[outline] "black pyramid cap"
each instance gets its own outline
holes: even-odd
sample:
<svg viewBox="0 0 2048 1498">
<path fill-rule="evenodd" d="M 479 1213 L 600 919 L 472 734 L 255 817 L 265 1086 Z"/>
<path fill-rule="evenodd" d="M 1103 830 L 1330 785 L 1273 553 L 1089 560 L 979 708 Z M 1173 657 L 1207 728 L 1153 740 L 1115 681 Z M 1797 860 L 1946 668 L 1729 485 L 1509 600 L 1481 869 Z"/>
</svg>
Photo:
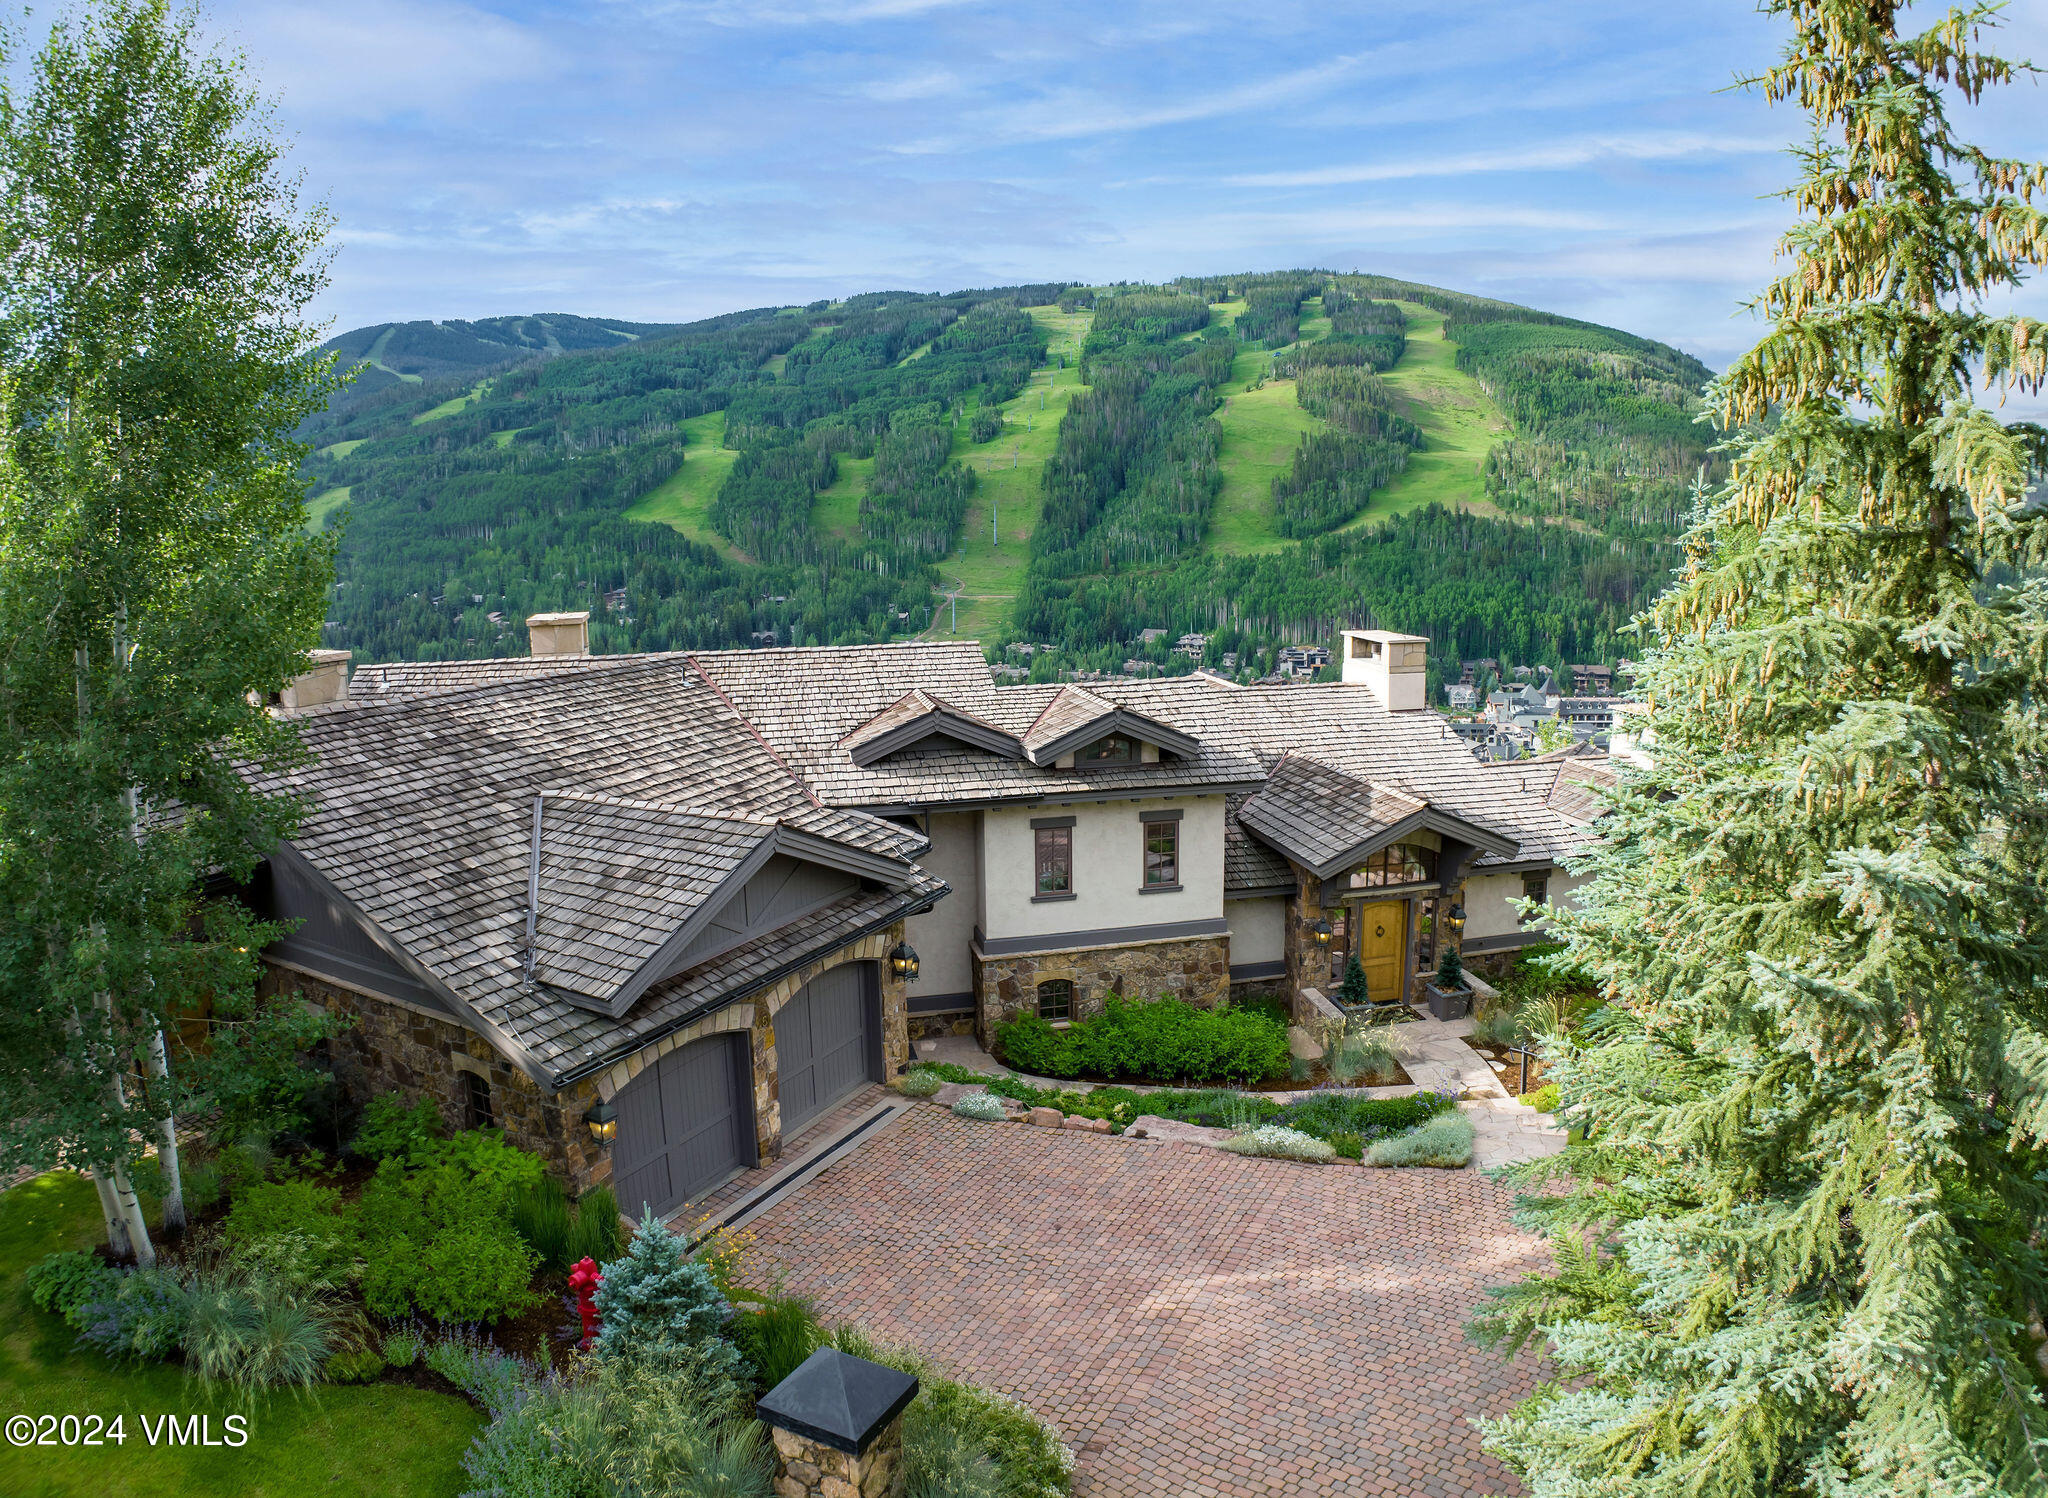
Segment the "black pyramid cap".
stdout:
<svg viewBox="0 0 2048 1498">
<path fill-rule="evenodd" d="M 757 1414 L 766 1422 L 853 1455 L 863 1455 L 879 1433 L 907 1406 L 919 1390 L 918 1379 L 892 1368 L 826 1346 L 812 1353 L 796 1370 L 757 1401 Z"/>
</svg>

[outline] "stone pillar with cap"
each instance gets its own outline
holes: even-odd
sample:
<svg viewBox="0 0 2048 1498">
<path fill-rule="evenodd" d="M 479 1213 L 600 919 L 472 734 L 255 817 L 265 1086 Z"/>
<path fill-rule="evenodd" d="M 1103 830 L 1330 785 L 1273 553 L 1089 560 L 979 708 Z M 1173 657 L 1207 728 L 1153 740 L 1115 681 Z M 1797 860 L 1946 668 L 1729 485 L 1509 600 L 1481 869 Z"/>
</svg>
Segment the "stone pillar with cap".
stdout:
<svg viewBox="0 0 2048 1498">
<path fill-rule="evenodd" d="M 812 1354 L 801 1366 L 757 1401 L 757 1414 L 770 1428 L 780 1466 L 774 1485 L 781 1498 L 894 1498 L 903 1491 L 902 1416 L 920 1386 L 914 1376 L 825 1346 Z"/>
</svg>

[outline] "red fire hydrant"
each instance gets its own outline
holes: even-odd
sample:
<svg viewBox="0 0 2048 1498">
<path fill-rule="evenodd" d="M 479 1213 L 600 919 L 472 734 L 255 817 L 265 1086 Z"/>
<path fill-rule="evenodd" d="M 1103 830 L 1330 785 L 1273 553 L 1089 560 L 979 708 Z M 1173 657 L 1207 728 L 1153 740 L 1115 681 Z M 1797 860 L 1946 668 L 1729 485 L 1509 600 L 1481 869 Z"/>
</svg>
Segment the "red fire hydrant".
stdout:
<svg viewBox="0 0 2048 1498">
<path fill-rule="evenodd" d="M 573 1266 L 568 1277 L 568 1284 L 575 1297 L 583 1333 L 578 1349 L 586 1350 L 591 1346 L 599 1329 L 599 1318 L 594 1303 L 594 1292 L 603 1277 L 594 1259 L 586 1257 Z"/>
</svg>

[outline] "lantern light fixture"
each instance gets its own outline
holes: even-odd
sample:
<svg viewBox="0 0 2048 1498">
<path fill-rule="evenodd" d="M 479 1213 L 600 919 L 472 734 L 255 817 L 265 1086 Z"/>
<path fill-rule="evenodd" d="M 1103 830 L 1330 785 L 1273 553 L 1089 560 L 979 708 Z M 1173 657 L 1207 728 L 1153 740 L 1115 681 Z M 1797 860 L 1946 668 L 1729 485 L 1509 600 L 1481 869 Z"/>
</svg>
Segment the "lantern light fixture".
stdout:
<svg viewBox="0 0 2048 1498">
<path fill-rule="evenodd" d="M 1333 930 L 1330 922 L 1325 918 L 1317 921 L 1312 928 L 1315 941 L 1320 946 L 1328 946 L 1333 939 Z"/>
<path fill-rule="evenodd" d="M 1466 924 L 1466 913 L 1461 903 L 1453 903 L 1445 914 L 1445 924 L 1448 930 L 1454 934 L 1462 932 Z"/>
<path fill-rule="evenodd" d="M 608 1101 L 601 1099 L 584 1113 L 584 1119 L 593 1139 L 601 1146 L 610 1146 L 617 1137 L 617 1109 Z"/>
<path fill-rule="evenodd" d="M 899 941 L 889 954 L 889 962 L 893 973 L 899 978 L 906 980 L 913 980 L 918 976 L 920 961 L 917 952 L 905 941 Z"/>
</svg>

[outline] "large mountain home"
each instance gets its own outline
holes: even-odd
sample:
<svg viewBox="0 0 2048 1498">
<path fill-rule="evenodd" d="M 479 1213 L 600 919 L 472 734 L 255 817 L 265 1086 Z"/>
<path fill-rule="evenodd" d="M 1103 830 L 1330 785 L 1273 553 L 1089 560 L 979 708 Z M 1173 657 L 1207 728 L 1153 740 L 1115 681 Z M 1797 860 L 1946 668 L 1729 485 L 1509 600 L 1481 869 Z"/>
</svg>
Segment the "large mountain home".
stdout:
<svg viewBox="0 0 2048 1498">
<path fill-rule="evenodd" d="M 531 619 L 532 658 L 365 666 L 349 680 L 345 653 L 324 651 L 279 705 L 299 720 L 311 762 L 275 783 L 310 806 L 298 836 L 263 866 L 247 898 L 294 929 L 267 951 L 271 986 L 352 1018 L 329 1052 L 350 1086 L 435 1096 L 454 1122 L 495 1122 L 581 1188 L 609 1178 L 627 1209 L 670 1210 L 763 1159 L 846 1095 L 903 1067 L 915 1036 L 950 1031 L 982 1036 L 1019 1013 L 1079 1019 L 1113 994 L 1214 1004 L 1239 991 L 1329 989 L 1356 951 L 1376 999 L 1408 996 L 1450 942 L 1481 965 L 1537 937 L 1516 901 L 1558 899 L 1572 884 L 1558 862 L 1584 840 L 1593 812 L 1584 769 L 1481 766 L 1424 704 L 1424 639 L 1371 630 L 1343 633 L 1341 684 L 1242 687 L 1212 676 L 1001 687 L 974 642 L 589 656 L 583 615 Z"/>
</svg>

